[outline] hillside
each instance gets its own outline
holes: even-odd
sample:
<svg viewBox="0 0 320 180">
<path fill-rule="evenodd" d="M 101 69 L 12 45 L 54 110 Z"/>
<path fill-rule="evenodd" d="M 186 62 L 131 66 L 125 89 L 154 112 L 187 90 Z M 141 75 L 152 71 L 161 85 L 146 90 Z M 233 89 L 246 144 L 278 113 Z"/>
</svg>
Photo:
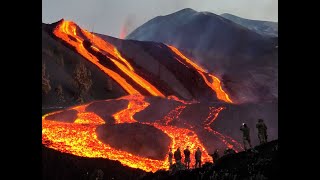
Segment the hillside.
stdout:
<svg viewBox="0 0 320 180">
<path fill-rule="evenodd" d="M 219 15 L 234 22 L 245 27 L 258 33 L 262 35 L 273 37 L 277 37 L 278 35 L 278 23 L 274 22 L 268 21 L 252 20 L 239 17 L 231 14 L 226 13 Z"/>
<path fill-rule="evenodd" d="M 127 36 L 126 39 L 142 41 L 147 41 L 160 42 L 172 45 L 178 48 L 188 56 L 196 61 L 210 72 L 214 72 L 223 81 L 226 88 L 230 93 L 237 92 L 234 98 L 241 102 L 274 101 L 278 96 L 278 62 L 277 39 L 264 36 L 218 15 L 207 12 L 198 12 L 191 9 L 183 9 L 183 10 L 164 16 L 159 16 L 150 20 L 139 27 Z"/>
</svg>

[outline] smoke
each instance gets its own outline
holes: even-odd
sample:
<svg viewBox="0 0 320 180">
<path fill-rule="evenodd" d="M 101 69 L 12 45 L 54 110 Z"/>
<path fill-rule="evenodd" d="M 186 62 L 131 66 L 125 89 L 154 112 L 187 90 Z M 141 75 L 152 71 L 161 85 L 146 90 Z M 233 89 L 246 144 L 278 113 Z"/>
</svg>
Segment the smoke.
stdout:
<svg viewBox="0 0 320 180">
<path fill-rule="evenodd" d="M 136 22 L 135 23 L 136 16 L 134 14 L 131 14 L 127 15 L 122 25 L 121 26 L 119 37 L 121 39 L 125 39 L 125 38 L 130 32 L 134 30 Z"/>
</svg>

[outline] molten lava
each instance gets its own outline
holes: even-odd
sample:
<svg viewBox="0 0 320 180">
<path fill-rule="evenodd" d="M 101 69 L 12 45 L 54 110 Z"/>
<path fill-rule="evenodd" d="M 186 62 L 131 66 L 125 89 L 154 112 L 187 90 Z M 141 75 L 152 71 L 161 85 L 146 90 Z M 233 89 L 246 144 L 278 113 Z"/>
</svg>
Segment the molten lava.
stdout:
<svg viewBox="0 0 320 180">
<path fill-rule="evenodd" d="M 130 94 L 136 94 L 141 93 L 131 85 L 122 77 L 117 73 L 104 66 L 100 63 L 98 58 L 91 53 L 85 48 L 83 44 L 85 40 L 89 41 L 92 44 L 91 47 L 94 51 L 100 52 L 103 54 L 116 66 L 125 74 L 144 89 L 148 91 L 151 95 L 164 97 L 164 95 L 155 87 L 147 81 L 137 74 L 134 71 L 132 67 L 126 59 L 122 57 L 118 50 L 111 44 L 105 41 L 91 33 L 85 30 L 78 28 L 76 24 L 72 22 L 68 21 L 62 21 L 54 30 L 53 32 L 55 36 L 61 39 L 66 43 L 75 48 L 77 52 L 83 56 L 88 60 L 100 68 L 104 72 L 117 82 L 122 87 Z M 77 33 L 78 29 L 81 33 Z"/>
<path fill-rule="evenodd" d="M 96 132 L 96 128 L 100 125 L 106 122 L 93 112 L 86 112 L 87 105 L 72 107 L 71 109 L 78 111 L 77 118 L 73 123 L 61 122 L 56 119 L 47 119 L 46 117 L 56 113 L 51 113 L 43 116 L 42 131 L 42 142 L 45 146 L 64 152 L 85 157 L 100 157 L 119 161 L 123 164 L 132 167 L 154 172 L 160 169 L 169 169 L 168 154 L 164 160 L 156 160 L 132 154 L 122 150 L 117 149 L 101 142 L 97 137 Z M 202 158 L 203 162 L 212 161 L 205 147 L 196 134 L 192 127 L 188 128 L 183 128 L 172 125 L 169 124 L 174 120 L 180 121 L 179 116 L 188 104 L 183 104 L 175 108 L 168 113 L 161 119 L 154 122 L 139 122 L 133 118 L 134 114 L 143 110 L 149 105 L 144 96 L 138 95 L 133 95 L 120 98 L 118 100 L 128 100 L 128 106 L 113 115 L 117 123 L 129 123 L 136 122 L 151 125 L 157 128 L 166 134 L 171 138 L 171 143 L 169 147 L 175 149 L 179 147 L 183 150 L 186 146 L 190 146 L 192 156 L 198 146 L 202 151 Z M 230 147 L 232 146 L 222 134 L 212 130 L 209 126 L 216 118 L 223 107 L 217 108 L 211 107 L 209 115 L 207 119 L 203 124 L 204 128 L 212 133 L 217 134 L 220 139 Z M 194 165 L 194 161 L 192 161 L 190 165 Z"/>
<path fill-rule="evenodd" d="M 131 96 L 134 97 L 129 99 L 125 98 L 118 98 L 121 99 L 125 99 L 129 100 L 129 102 L 127 108 L 113 115 L 114 118 L 117 124 L 122 123 L 132 123 L 137 122 L 134 118 L 133 120 L 133 115 L 141 111 L 146 108 L 149 104 L 148 102 L 144 101 L 144 97 L 142 96 Z"/>
<path fill-rule="evenodd" d="M 176 48 L 172 46 L 168 46 L 175 54 L 183 60 L 186 62 L 182 62 L 185 65 L 187 64 L 195 68 L 202 77 L 205 82 L 212 90 L 216 92 L 217 96 L 217 98 L 226 102 L 231 103 L 232 103 L 232 100 L 230 99 L 228 94 L 222 89 L 220 80 L 218 78 L 211 74 L 207 74 L 205 70 L 195 63 L 195 61 L 191 60 L 184 55 Z M 206 73 L 210 78 L 212 80 L 207 80 L 210 79 L 206 77 Z M 178 59 L 180 62 L 181 62 L 180 60 Z"/>
<path fill-rule="evenodd" d="M 86 59 L 101 69 L 106 74 L 116 81 L 131 96 L 126 96 L 112 101 L 123 100 L 127 100 L 128 104 L 126 108 L 120 110 L 112 115 L 116 124 L 136 122 L 153 126 L 165 133 L 171 138 L 171 143 L 169 147 L 175 149 L 179 147 L 183 150 L 186 146 L 190 146 L 191 156 L 192 158 L 197 147 L 202 150 L 202 161 L 204 162 L 212 160 L 203 144 L 195 132 L 195 127 L 184 121 L 184 128 L 174 125 L 173 121 L 181 122 L 179 116 L 188 106 L 199 102 L 182 100 L 175 96 L 168 97 L 168 100 L 175 101 L 181 105 L 174 108 L 162 118 L 152 122 L 146 121 L 140 122 L 133 118 L 135 114 L 145 109 L 150 105 L 141 94 L 141 89 L 146 90 L 150 95 L 155 96 L 166 97 L 155 86 L 137 74 L 134 68 L 121 54 L 113 45 L 89 32 L 78 27 L 75 23 L 68 21 L 61 21 L 54 30 L 53 34 L 73 48 Z M 64 152 L 85 157 L 100 157 L 119 161 L 123 164 L 131 167 L 154 172 L 160 169 L 169 169 L 168 154 L 164 160 L 156 160 L 132 154 L 125 151 L 114 148 L 107 144 L 103 143 L 97 138 L 96 129 L 99 126 L 106 123 L 102 118 L 95 113 L 85 111 L 88 104 L 69 108 L 77 111 L 77 118 L 73 123 L 61 122 L 57 119 L 47 119 L 48 116 L 59 112 L 51 113 L 43 116 L 42 121 L 42 143 L 46 146 Z M 219 79 L 212 75 L 205 72 L 202 68 L 186 57 L 178 50 L 174 47 L 170 46 L 168 47 L 177 55 L 176 59 L 186 65 L 195 68 L 203 78 L 207 85 L 216 92 L 218 98 L 227 102 L 232 103 L 227 94 L 222 90 Z M 239 148 L 243 148 L 235 142 L 231 137 L 226 137 L 210 127 L 211 123 L 216 119 L 219 113 L 225 107 L 210 107 L 208 118 L 196 128 L 202 128 L 217 136 L 229 147 L 235 145 Z M 93 54 L 98 53 L 119 69 L 120 73 L 114 71 L 102 64 L 99 57 Z M 90 47 L 83 44 L 90 42 Z M 131 79 L 134 84 L 130 84 L 128 79 Z M 193 158 L 190 165 L 194 165 Z"/>
</svg>

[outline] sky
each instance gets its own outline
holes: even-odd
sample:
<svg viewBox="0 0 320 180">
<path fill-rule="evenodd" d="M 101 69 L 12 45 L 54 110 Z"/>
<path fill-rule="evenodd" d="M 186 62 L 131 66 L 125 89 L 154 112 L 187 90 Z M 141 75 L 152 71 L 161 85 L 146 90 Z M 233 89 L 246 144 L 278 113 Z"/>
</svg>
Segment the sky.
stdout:
<svg viewBox="0 0 320 180">
<path fill-rule="evenodd" d="M 129 33 L 147 21 L 157 16 L 170 14 L 185 8 L 191 8 L 197 11 L 207 11 L 217 14 L 228 13 L 245 18 L 250 19 L 271 21 L 278 22 L 278 0 L 42 0 L 42 23 L 52 23 L 62 19 L 73 21 L 81 27 L 87 30 L 115 37 L 119 37 L 121 33 L 125 34 Z"/>
</svg>

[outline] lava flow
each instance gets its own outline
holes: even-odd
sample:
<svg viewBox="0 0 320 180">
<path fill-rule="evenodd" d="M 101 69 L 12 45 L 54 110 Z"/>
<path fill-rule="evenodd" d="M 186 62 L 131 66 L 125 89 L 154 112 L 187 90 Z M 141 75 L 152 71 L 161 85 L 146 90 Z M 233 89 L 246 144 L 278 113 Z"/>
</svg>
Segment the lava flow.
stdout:
<svg viewBox="0 0 320 180">
<path fill-rule="evenodd" d="M 233 103 L 228 94 L 222 89 L 220 80 L 215 76 L 211 74 L 206 73 L 206 71 L 198 65 L 184 55 L 176 48 L 172 46 L 168 46 L 176 55 L 182 59 L 188 64 L 195 68 L 202 77 L 205 82 L 212 90 L 216 92 L 217 96 L 217 98 L 224 101 L 229 103 Z M 208 79 L 205 74 L 209 74 L 208 75 L 211 79 L 211 83 Z M 184 62 L 183 64 L 185 64 Z"/>
<path fill-rule="evenodd" d="M 125 151 L 114 148 L 107 144 L 103 143 L 97 138 L 96 129 L 99 125 L 105 124 L 105 121 L 93 112 L 86 112 L 86 107 L 89 105 L 84 105 L 70 108 L 77 111 L 77 118 L 73 123 L 59 122 L 59 119 L 46 118 L 55 113 L 51 113 L 43 116 L 42 131 L 42 142 L 45 146 L 64 152 L 85 157 L 100 157 L 119 161 L 123 164 L 132 167 L 154 172 L 160 169 L 169 169 L 168 156 L 167 156 L 162 160 L 156 160 L 132 154 Z M 149 102 L 146 102 L 145 97 L 140 95 L 133 95 L 120 98 L 113 101 L 123 100 L 127 100 L 129 106 L 112 115 L 116 119 L 116 123 L 130 123 L 134 122 L 151 125 L 160 130 L 171 138 L 171 143 L 169 147 L 175 149 L 180 146 L 182 150 L 187 146 L 190 146 L 191 153 L 193 154 L 198 146 L 203 151 L 202 156 L 203 162 L 211 161 L 211 158 L 198 136 L 192 129 L 183 128 L 172 125 L 167 125 L 175 119 L 179 119 L 181 112 L 185 109 L 187 105 L 181 105 L 171 111 L 160 120 L 153 122 L 140 122 L 134 119 L 133 115 L 149 106 Z M 220 108 L 216 109 L 212 108 L 213 111 L 210 113 L 208 118 L 217 117 L 219 112 L 223 109 Z M 195 162 L 192 160 L 191 165 Z"/>
<path fill-rule="evenodd" d="M 142 111 L 148 107 L 151 102 L 146 101 L 145 96 L 142 96 L 142 90 L 149 93 L 146 95 L 159 96 L 165 99 L 165 95 L 161 92 L 152 84 L 138 74 L 128 60 L 125 59 L 117 49 L 113 45 L 89 32 L 80 28 L 73 22 L 62 20 L 54 29 L 53 34 L 73 48 L 86 59 L 101 69 L 106 74 L 116 81 L 130 96 L 126 96 L 115 100 L 110 100 L 110 103 L 116 103 L 120 100 L 124 100 L 128 101 L 126 108 L 121 109 L 111 115 L 115 120 L 115 124 L 128 123 L 138 123 L 151 125 L 165 133 L 171 140 L 170 147 L 175 149 L 180 146 L 182 151 L 186 146 L 190 146 L 191 158 L 198 146 L 202 151 L 202 158 L 203 162 L 212 160 L 208 154 L 207 150 L 196 133 L 195 128 L 201 128 L 208 131 L 221 139 L 227 146 L 231 146 L 230 140 L 234 145 L 235 143 L 231 138 L 226 137 L 210 128 L 210 124 L 215 120 L 222 108 L 211 107 L 208 117 L 203 124 L 196 127 L 184 122 L 188 128 L 174 125 L 175 120 L 180 121 L 179 116 L 188 106 L 199 102 L 181 100 L 175 96 L 168 97 L 167 100 L 174 101 L 181 105 L 174 108 L 161 118 L 155 121 L 145 119 L 143 123 L 133 118 L 135 114 Z M 97 127 L 106 123 L 99 115 L 93 112 L 88 112 L 87 108 L 90 104 L 73 107 L 68 109 L 77 111 L 77 117 L 72 123 L 62 122 L 58 119 L 50 119 L 49 117 L 62 111 L 51 113 L 43 116 L 42 121 L 42 143 L 46 146 L 64 152 L 85 157 L 100 157 L 119 161 L 123 164 L 131 167 L 154 172 L 160 169 L 169 169 L 168 154 L 162 161 L 136 155 L 113 147 L 100 141 L 97 136 L 96 131 Z M 180 51 L 173 47 L 169 46 L 172 51 L 176 54 L 178 58 L 186 64 L 196 69 L 210 88 L 216 92 L 218 99 L 232 103 L 228 95 L 222 90 L 219 79 L 212 75 L 207 73 L 199 66 L 183 55 Z M 117 72 L 106 66 L 101 63 L 102 58 L 119 70 Z M 86 45 L 90 42 L 90 46 Z M 99 54 L 98 57 L 95 53 Z M 194 161 L 190 164 L 193 165 Z"/>
<path fill-rule="evenodd" d="M 104 72 L 113 79 L 130 94 L 136 94 L 141 93 L 126 81 L 125 78 L 120 76 L 119 74 L 104 66 L 100 63 L 98 58 L 88 51 L 84 46 L 84 41 L 87 40 L 92 44 L 91 47 L 94 51 L 100 52 L 125 74 L 130 78 L 142 88 L 148 91 L 151 95 L 164 97 L 164 95 L 155 87 L 147 81 L 137 74 L 134 71 L 132 67 L 126 59 L 122 57 L 118 50 L 111 44 L 105 41 L 91 33 L 87 31 L 77 27 L 75 23 L 68 21 L 62 20 L 60 24 L 59 23 L 52 33 L 57 37 L 61 39 L 66 43 L 70 45 L 75 48 L 77 52 L 83 56 L 88 60 L 100 68 Z M 77 33 L 78 29 L 81 33 Z"/>
</svg>

